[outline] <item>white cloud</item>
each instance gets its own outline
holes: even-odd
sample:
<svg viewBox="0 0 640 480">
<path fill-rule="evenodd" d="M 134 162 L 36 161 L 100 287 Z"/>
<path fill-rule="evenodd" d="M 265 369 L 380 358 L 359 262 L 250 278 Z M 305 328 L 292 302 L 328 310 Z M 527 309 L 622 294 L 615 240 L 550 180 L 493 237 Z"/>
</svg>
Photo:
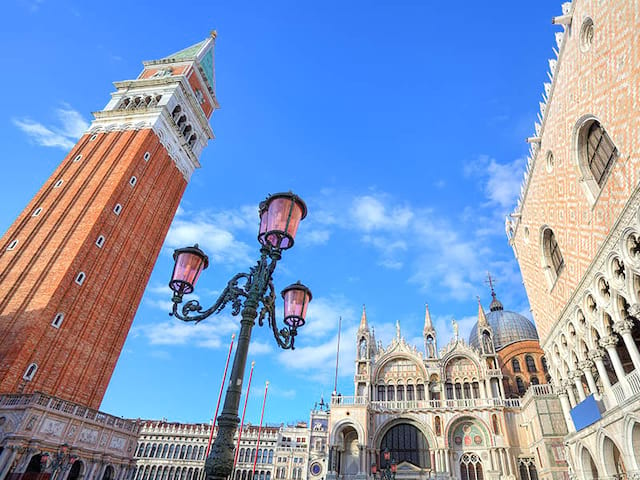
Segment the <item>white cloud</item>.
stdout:
<svg viewBox="0 0 640 480">
<path fill-rule="evenodd" d="M 16 126 L 30 137 L 36 144 L 47 147 L 54 147 L 69 150 L 75 145 L 77 139 L 86 131 L 89 126 L 80 113 L 74 110 L 69 106 L 65 104 L 62 108 L 56 109 L 56 115 L 62 125 L 58 127 L 54 126 L 46 126 L 39 122 L 34 121 L 28 118 L 12 119 L 12 121 Z"/>
<path fill-rule="evenodd" d="M 236 332 L 239 328 L 236 321 L 228 317 L 220 316 L 218 317 L 211 317 L 207 321 L 196 324 L 192 323 L 186 323 L 174 318 L 167 321 L 136 327 L 132 330 L 137 334 L 146 337 L 150 345 L 191 345 L 206 348 L 219 348 L 224 345 L 228 345 L 231 333 Z"/>
<path fill-rule="evenodd" d="M 499 163 L 494 159 L 486 155 L 480 155 L 474 163 L 468 163 L 465 167 L 465 174 L 468 176 L 478 176 L 483 179 L 484 183 L 483 189 L 490 205 L 497 205 L 504 210 L 510 209 L 515 203 L 518 197 L 522 180 L 522 174 L 524 170 L 525 160 L 521 158 L 516 159 L 509 163 Z"/>
<path fill-rule="evenodd" d="M 173 249 L 196 244 L 209 256 L 210 263 L 248 266 L 253 263 L 249 255 L 250 247 L 245 243 L 237 239 L 233 232 L 222 228 L 214 219 L 198 218 L 192 220 L 181 217 L 175 217 L 165 240 L 165 245 Z"/>
<path fill-rule="evenodd" d="M 359 227 L 365 231 L 379 230 L 402 229 L 406 228 L 412 219 L 414 214 L 408 207 L 400 206 L 389 207 L 383 203 L 382 198 L 369 195 L 354 198 L 352 205 L 351 215 Z"/>
</svg>

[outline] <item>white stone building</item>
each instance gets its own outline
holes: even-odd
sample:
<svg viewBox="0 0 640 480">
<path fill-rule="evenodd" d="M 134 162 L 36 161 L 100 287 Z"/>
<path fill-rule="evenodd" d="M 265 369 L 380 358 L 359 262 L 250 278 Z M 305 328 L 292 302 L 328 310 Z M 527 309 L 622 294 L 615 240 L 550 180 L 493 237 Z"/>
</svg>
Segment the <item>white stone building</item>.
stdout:
<svg viewBox="0 0 640 480">
<path fill-rule="evenodd" d="M 529 320 L 516 313 L 505 311 L 495 295 L 488 314 L 479 306 L 478 322 L 468 342 L 458 336 L 457 327 L 454 322 L 454 339 L 438 352 L 437 336 L 427 308 L 424 329 L 424 350 L 409 345 L 402 336 L 397 323 L 396 334 L 390 345 L 384 346 L 375 339 L 364 310 L 357 336 L 357 354 L 353 396 L 332 395 L 329 425 L 330 450 L 328 479 L 372 479 L 372 464 L 379 468 L 387 466 L 380 453 L 388 448 L 397 464 L 397 479 L 457 479 L 461 480 L 508 479 L 530 480 L 567 478 L 567 468 L 562 441 L 566 428 L 559 402 L 550 385 L 544 383 L 545 362 L 539 357 L 526 363 L 531 374 L 539 372 L 542 382 L 532 376 L 520 398 L 507 398 L 504 386 L 508 378 L 521 380 L 520 363 L 540 350 L 535 329 Z M 508 363 L 504 363 L 504 352 L 509 352 Z M 514 373 L 511 367 L 517 362 L 518 366 Z"/>
</svg>

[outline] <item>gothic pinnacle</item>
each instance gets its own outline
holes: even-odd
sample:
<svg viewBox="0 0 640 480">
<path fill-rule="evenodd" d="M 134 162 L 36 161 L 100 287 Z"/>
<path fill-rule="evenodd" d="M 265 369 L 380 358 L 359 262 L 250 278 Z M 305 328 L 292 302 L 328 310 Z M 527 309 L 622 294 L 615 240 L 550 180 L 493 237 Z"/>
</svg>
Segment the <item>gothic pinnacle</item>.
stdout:
<svg viewBox="0 0 640 480">
<path fill-rule="evenodd" d="M 488 326 L 488 322 L 485 313 L 481 304 L 480 298 L 478 295 L 477 299 L 478 303 L 478 326 L 480 327 L 484 327 Z"/>
<path fill-rule="evenodd" d="M 366 309 L 364 303 L 363 306 L 360 324 L 359 330 L 364 330 L 368 329 L 367 319 L 366 314 Z"/>
<path fill-rule="evenodd" d="M 432 323 L 428 306 L 428 304 L 425 304 L 425 317 L 424 324 L 423 333 L 427 333 L 428 332 L 433 331 L 433 327 Z"/>
</svg>

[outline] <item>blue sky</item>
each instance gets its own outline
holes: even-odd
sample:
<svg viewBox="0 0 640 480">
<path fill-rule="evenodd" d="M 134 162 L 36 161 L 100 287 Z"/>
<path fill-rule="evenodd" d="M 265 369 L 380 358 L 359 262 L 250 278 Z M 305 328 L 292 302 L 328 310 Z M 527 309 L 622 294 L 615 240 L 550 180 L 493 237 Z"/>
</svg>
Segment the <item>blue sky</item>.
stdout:
<svg viewBox="0 0 640 480">
<path fill-rule="evenodd" d="M 103 410 L 126 417 L 161 418 L 178 421 L 208 421 L 214 410 L 231 334 L 239 329 L 237 320 L 225 313 L 193 327 L 169 317 L 170 295 L 166 285 L 172 269 L 171 250 L 198 241 L 212 260 L 199 285 L 198 295 L 204 305 L 212 303 L 228 278 L 252 265 L 258 255 L 256 206 L 268 194 L 292 189 L 308 202 L 309 215 L 300 228 L 295 247 L 285 253 L 274 278 L 278 290 L 299 279 L 314 291 L 307 324 L 300 332 L 295 351 L 279 351 L 268 329 L 255 327 L 249 359 L 256 363 L 246 419 L 258 422 L 265 380 L 271 381 L 265 420 L 274 423 L 306 419 L 314 402 L 332 391 L 338 317 L 343 318 L 339 391 L 351 395 L 356 330 L 363 303 L 378 338 L 387 344 L 399 319 L 404 337 L 420 347 L 425 302 L 429 303 L 442 347 L 451 336 L 450 318 L 458 319 L 462 336 L 467 336 L 477 313 L 476 294 L 488 307 L 487 269 L 496 277 L 498 294 L 507 309 L 525 313 L 529 310 L 518 268 L 504 233 L 504 217 L 513 207 L 520 185 L 531 132 L 555 41 L 551 17 L 560 13 L 560 1 L 496 2 L 358 1 L 292 2 L 84 2 L 68 0 L 10 0 L 3 8 L 7 21 L 0 31 L 6 70 L 0 79 L 4 112 L 0 120 L 0 151 L 5 164 L 0 229 L 6 230 L 89 124 L 91 113 L 105 107 L 113 88 L 111 82 L 137 77 L 143 60 L 158 59 L 201 40 L 214 28 L 218 31 L 216 58 L 217 95 L 222 108 L 213 114 L 212 125 L 217 138 L 205 149 L 167 238 L 102 405 Z"/>
</svg>

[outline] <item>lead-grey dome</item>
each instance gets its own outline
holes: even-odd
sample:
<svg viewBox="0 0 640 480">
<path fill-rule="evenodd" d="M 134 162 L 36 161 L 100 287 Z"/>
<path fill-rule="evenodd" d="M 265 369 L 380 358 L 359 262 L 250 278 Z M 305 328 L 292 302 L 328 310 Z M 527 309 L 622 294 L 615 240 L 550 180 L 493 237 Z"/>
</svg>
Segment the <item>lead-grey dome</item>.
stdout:
<svg viewBox="0 0 640 480">
<path fill-rule="evenodd" d="M 506 311 L 502 308 L 502 304 L 496 299 L 494 294 L 490 312 L 485 315 L 492 330 L 494 347 L 497 352 L 510 344 L 525 340 L 539 340 L 536 328 L 530 320 L 516 312 Z M 476 323 L 472 329 L 469 338 L 469 344 L 481 350 L 481 345 L 478 336 L 478 324 Z"/>
</svg>

